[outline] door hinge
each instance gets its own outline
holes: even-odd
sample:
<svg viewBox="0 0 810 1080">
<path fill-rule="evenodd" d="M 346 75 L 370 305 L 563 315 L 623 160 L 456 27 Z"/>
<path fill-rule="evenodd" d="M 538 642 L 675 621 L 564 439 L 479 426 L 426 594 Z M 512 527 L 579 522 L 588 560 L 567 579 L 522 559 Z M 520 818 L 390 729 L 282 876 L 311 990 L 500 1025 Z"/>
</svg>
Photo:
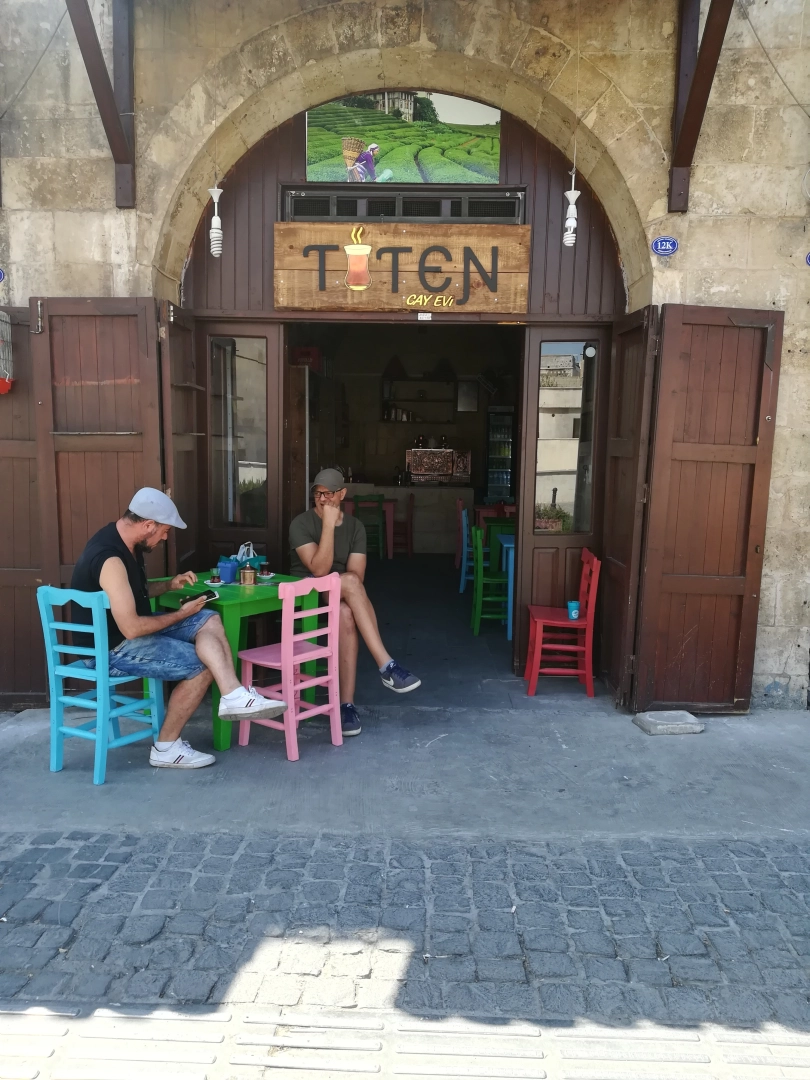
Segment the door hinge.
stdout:
<svg viewBox="0 0 810 1080">
<path fill-rule="evenodd" d="M 30 329 L 29 334 L 39 334 L 43 333 L 43 300 L 37 300 L 36 304 L 37 316 L 35 329 Z"/>
<path fill-rule="evenodd" d="M 636 658 L 635 654 L 631 654 L 627 657 L 626 664 L 626 669 L 625 667 L 626 674 L 635 674 L 636 670 Z"/>
<path fill-rule="evenodd" d="M 647 483 L 643 483 L 639 502 L 646 504 L 648 500 L 648 496 L 649 486 Z"/>
</svg>

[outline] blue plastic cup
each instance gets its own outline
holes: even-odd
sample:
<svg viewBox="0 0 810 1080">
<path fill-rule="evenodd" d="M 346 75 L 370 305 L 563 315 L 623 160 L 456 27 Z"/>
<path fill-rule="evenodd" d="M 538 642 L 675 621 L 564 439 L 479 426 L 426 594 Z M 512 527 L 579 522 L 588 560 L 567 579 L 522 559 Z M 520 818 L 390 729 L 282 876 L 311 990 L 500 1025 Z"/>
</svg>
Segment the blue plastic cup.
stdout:
<svg viewBox="0 0 810 1080">
<path fill-rule="evenodd" d="M 238 569 L 237 563 L 232 561 L 219 563 L 219 570 L 221 579 L 224 584 L 230 584 L 235 582 Z"/>
<path fill-rule="evenodd" d="M 580 615 L 580 605 L 579 601 L 568 601 L 567 603 L 569 619 L 573 621 L 578 620 Z"/>
</svg>

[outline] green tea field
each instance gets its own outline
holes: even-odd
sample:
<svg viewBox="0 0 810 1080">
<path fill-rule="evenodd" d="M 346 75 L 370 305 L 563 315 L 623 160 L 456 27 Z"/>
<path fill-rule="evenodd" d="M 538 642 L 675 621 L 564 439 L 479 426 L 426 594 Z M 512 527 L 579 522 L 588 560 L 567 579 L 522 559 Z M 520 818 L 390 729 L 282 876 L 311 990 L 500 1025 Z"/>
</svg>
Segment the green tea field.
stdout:
<svg viewBox="0 0 810 1080">
<path fill-rule="evenodd" d="M 357 136 L 366 143 L 377 142 L 381 149 L 374 163 L 378 178 L 388 169 L 392 173 L 389 183 L 497 183 L 499 179 L 500 125 L 468 126 L 416 121 L 412 123 L 374 110 L 353 108 L 334 103 L 310 110 L 307 115 L 307 180 L 319 182 L 342 182 L 347 180 L 347 170 L 342 156 L 341 139 L 345 136 Z"/>
</svg>

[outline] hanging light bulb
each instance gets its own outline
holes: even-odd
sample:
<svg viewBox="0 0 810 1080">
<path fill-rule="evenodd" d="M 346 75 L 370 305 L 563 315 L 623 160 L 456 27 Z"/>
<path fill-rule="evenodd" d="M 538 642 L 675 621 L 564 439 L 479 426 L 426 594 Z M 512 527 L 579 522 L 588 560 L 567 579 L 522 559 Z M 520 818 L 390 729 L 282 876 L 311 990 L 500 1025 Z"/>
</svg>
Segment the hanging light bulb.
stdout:
<svg viewBox="0 0 810 1080">
<path fill-rule="evenodd" d="M 222 193 L 222 189 L 217 186 L 208 190 L 214 202 L 214 213 L 211 222 L 209 233 L 210 246 L 211 256 L 218 258 L 222 255 L 223 239 L 222 222 L 218 210 L 218 205 L 219 199 Z"/>
<path fill-rule="evenodd" d="M 575 245 L 576 239 L 577 214 L 576 201 L 581 193 L 574 188 L 574 181 L 575 170 L 572 170 L 571 177 L 571 189 L 563 193 L 568 202 L 568 206 L 566 211 L 565 226 L 563 237 L 563 242 L 564 246 L 571 247 Z"/>
</svg>

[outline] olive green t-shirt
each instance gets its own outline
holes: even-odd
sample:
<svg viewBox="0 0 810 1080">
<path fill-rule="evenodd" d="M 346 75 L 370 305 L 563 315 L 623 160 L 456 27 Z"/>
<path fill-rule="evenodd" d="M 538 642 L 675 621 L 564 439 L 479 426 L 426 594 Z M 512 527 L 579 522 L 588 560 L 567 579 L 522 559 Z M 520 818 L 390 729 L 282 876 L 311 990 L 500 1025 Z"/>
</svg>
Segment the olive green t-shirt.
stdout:
<svg viewBox="0 0 810 1080">
<path fill-rule="evenodd" d="M 344 514 L 342 523 L 334 530 L 334 554 L 331 572 L 346 573 L 348 557 L 355 553 L 365 555 L 367 551 L 366 531 L 363 523 L 353 516 Z M 311 543 L 320 544 L 322 532 L 322 520 L 313 508 L 296 517 L 290 524 L 289 537 L 291 552 L 291 573 L 295 575 L 306 576 L 309 572 L 298 556 L 296 549 Z"/>
</svg>

